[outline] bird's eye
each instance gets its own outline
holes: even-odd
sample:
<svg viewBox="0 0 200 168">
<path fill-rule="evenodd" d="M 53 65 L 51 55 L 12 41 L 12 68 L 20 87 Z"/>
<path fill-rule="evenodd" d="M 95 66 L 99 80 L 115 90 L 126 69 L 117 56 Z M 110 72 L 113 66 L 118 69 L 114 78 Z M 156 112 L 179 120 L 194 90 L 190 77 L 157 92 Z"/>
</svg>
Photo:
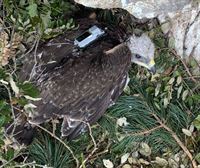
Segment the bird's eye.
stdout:
<svg viewBox="0 0 200 168">
<path fill-rule="evenodd" d="M 141 57 L 141 55 L 137 54 L 134 56 L 138 59 L 142 58 Z"/>
</svg>

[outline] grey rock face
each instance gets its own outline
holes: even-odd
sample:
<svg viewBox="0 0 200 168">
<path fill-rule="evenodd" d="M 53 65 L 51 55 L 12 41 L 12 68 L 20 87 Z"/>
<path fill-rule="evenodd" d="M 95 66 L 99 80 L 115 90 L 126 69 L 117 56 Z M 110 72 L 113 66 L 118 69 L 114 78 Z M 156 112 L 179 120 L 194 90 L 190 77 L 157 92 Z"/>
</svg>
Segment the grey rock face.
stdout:
<svg viewBox="0 0 200 168">
<path fill-rule="evenodd" d="M 200 5 L 198 1 L 190 0 L 176 0 L 178 1 L 172 0 L 75 0 L 76 2 L 84 5 L 89 7 L 98 8 L 108 9 L 115 8 L 122 8 L 126 10 L 134 16 L 139 19 L 148 18 L 153 18 L 157 17 L 162 25 L 163 32 L 168 34 L 169 38 L 172 38 L 174 42 L 174 47 L 178 55 L 179 55 L 183 58 L 188 58 L 191 56 L 195 58 L 200 64 Z"/>
<path fill-rule="evenodd" d="M 174 12 L 182 10 L 185 6 L 191 2 L 191 0 L 180 0 L 176 1 L 172 0 L 75 0 L 75 2 L 82 4 L 85 6 L 96 8 L 110 9 L 113 8 L 122 8 L 126 10 L 136 17 L 140 19 L 144 18 L 144 17 L 148 18 L 152 18 L 157 16 L 161 14 L 166 14 L 170 12 Z"/>
<path fill-rule="evenodd" d="M 200 65 L 200 6 L 196 6 L 195 8 L 190 5 L 189 5 L 179 13 L 168 14 L 162 18 L 161 15 L 159 19 L 161 23 L 165 23 L 162 27 L 164 33 L 168 33 L 168 37 L 173 39 L 174 43 L 174 47 L 178 55 L 179 55 L 183 58 L 188 58 L 191 56 L 195 58 L 198 62 Z"/>
</svg>

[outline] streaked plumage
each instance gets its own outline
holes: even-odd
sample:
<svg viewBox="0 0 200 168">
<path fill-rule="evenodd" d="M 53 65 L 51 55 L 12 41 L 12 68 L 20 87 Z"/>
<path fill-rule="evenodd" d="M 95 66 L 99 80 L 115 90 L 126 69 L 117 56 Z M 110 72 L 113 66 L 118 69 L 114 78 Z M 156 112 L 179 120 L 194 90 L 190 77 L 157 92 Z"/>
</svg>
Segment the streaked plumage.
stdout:
<svg viewBox="0 0 200 168">
<path fill-rule="evenodd" d="M 127 74 L 131 61 L 131 53 L 127 45 L 121 44 L 117 36 L 112 37 L 108 32 L 107 36 L 87 48 L 78 55 L 74 51 L 74 46 L 72 42 L 80 32 L 76 30 L 66 32 L 64 35 L 58 37 L 39 47 L 37 54 L 38 61 L 35 70 L 32 74 L 32 81 L 39 89 L 42 100 L 31 103 L 37 106 L 33 113 L 29 113 L 29 122 L 40 124 L 45 122 L 53 118 L 58 118 L 62 120 L 62 135 L 71 138 L 75 137 L 87 127 L 83 122 L 88 122 L 91 124 L 97 121 L 102 115 L 111 103 L 115 102 L 122 91 L 126 82 Z M 20 74 L 22 81 L 29 79 L 34 63 L 34 58 L 32 53 L 25 62 Z M 84 22 L 80 22 L 80 26 L 79 30 L 83 30 L 89 28 L 91 25 Z"/>
<path fill-rule="evenodd" d="M 53 39 L 46 43 L 39 45 L 36 55 L 37 61 L 35 65 L 34 52 L 27 56 L 23 66 L 19 75 L 22 82 L 29 79 L 39 88 L 41 100 L 30 102 L 36 106 L 33 112 L 29 113 L 28 123 L 40 124 L 55 118 L 59 119 L 62 123 L 61 134 L 71 139 L 75 137 L 85 130 L 87 126 L 85 123 L 87 122 L 91 124 L 95 122 L 101 117 L 108 107 L 114 103 L 122 92 L 127 80 L 127 75 L 131 62 L 131 60 L 136 63 L 144 66 L 149 69 L 153 68 L 152 61 L 154 50 L 154 46 L 150 39 L 148 41 L 146 34 L 139 37 L 133 35 L 130 40 L 122 43 L 121 42 L 125 34 L 119 28 L 108 29 L 107 36 L 96 42 L 88 47 L 83 51 L 77 53 L 74 48 L 73 41 L 77 36 L 93 25 L 97 23 L 88 19 L 79 21 L 79 29 L 69 31 Z M 139 59 L 138 55 L 142 56 Z"/>
</svg>

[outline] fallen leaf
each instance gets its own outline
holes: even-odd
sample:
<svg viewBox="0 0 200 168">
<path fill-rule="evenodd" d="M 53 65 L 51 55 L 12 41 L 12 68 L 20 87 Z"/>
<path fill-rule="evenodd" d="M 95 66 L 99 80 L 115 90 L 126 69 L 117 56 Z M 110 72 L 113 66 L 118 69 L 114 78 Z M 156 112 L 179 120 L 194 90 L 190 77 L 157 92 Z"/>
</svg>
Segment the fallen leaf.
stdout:
<svg viewBox="0 0 200 168">
<path fill-rule="evenodd" d="M 42 99 L 43 98 L 34 98 L 30 96 L 26 95 L 24 95 L 25 98 L 29 100 L 36 101 L 38 101 Z"/>
<path fill-rule="evenodd" d="M 189 92 L 188 90 L 185 90 L 182 95 L 182 99 L 184 102 Z"/>
<path fill-rule="evenodd" d="M 147 165 L 151 164 L 149 162 L 141 158 L 140 157 L 139 162 L 142 164 Z"/>
<path fill-rule="evenodd" d="M 175 79 L 176 78 L 171 78 L 168 83 L 170 85 L 172 85 L 174 83 Z"/>
<path fill-rule="evenodd" d="M 19 95 L 19 89 L 13 79 L 11 75 L 10 76 L 9 82 L 10 84 L 12 89 L 15 93 L 16 96 Z"/>
<path fill-rule="evenodd" d="M 185 135 L 190 136 L 192 136 L 192 132 L 191 134 L 190 130 L 186 129 L 183 128 L 182 131 Z"/>
<path fill-rule="evenodd" d="M 36 108 L 36 107 L 38 107 L 33 104 L 29 103 L 30 104 L 27 104 L 24 106 L 24 110 L 27 112 L 32 112 L 32 110 Z"/>
<path fill-rule="evenodd" d="M 117 121 L 117 125 L 122 126 L 120 127 L 125 126 L 126 126 L 130 123 L 127 122 L 127 118 L 125 117 L 121 117 L 123 118 L 119 118 Z"/>
<path fill-rule="evenodd" d="M 179 75 L 176 81 L 176 84 L 179 85 L 182 81 L 182 77 L 180 76 Z"/>
<path fill-rule="evenodd" d="M 169 103 L 169 102 L 168 98 L 164 98 L 164 107 L 166 108 Z"/>
<path fill-rule="evenodd" d="M 178 88 L 177 95 L 178 100 L 180 97 L 181 91 L 182 93 L 183 86 L 182 85 Z"/>
<path fill-rule="evenodd" d="M 158 165 L 163 167 L 168 165 L 168 161 L 165 159 L 158 157 L 157 156 L 155 161 L 152 161 L 152 163 L 154 163 L 158 164 Z"/>
<path fill-rule="evenodd" d="M 155 97 L 159 94 L 161 86 L 160 82 L 156 87 L 155 92 Z"/>
<path fill-rule="evenodd" d="M 178 153 L 174 155 L 174 160 L 178 163 L 180 160 L 180 153 Z"/>
<path fill-rule="evenodd" d="M 8 85 L 9 83 L 6 81 L 2 79 L 0 81 L 2 84 Z"/>
<path fill-rule="evenodd" d="M 103 163 L 106 168 L 113 168 L 114 166 L 112 162 L 108 159 L 103 159 Z"/>
<path fill-rule="evenodd" d="M 179 167 L 178 164 L 174 159 L 170 158 L 168 160 L 169 167 L 179 168 L 177 167 Z"/>
<path fill-rule="evenodd" d="M 128 158 L 128 163 L 133 164 L 133 158 L 131 157 Z"/>
<path fill-rule="evenodd" d="M 182 164 L 181 163 L 180 168 L 184 168 L 186 167 Z"/>
<path fill-rule="evenodd" d="M 132 168 L 132 166 L 128 164 L 126 164 L 121 167 L 123 168 Z"/>
<path fill-rule="evenodd" d="M 121 164 L 124 164 L 127 160 L 130 155 L 130 153 L 128 153 L 124 154 L 121 158 Z"/>
<path fill-rule="evenodd" d="M 191 133 L 194 132 L 194 125 L 192 123 L 189 128 L 189 130 Z"/>
<path fill-rule="evenodd" d="M 128 94 L 129 96 L 131 92 L 130 86 L 129 88 L 128 84 L 125 88 L 124 86 L 123 92 L 124 90 L 124 93 Z"/>
<path fill-rule="evenodd" d="M 148 144 L 147 144 L 143 142 L 144 143 L 141 143 L 139 152 L 141 152 L 139 153 L 145 156 L 150 156 L 151 154 L 151 149 Z"/>
<path fill-rule="evenodd" d="M 139 154 L 138 151 L 136 151 L 131 154 L 133 158 L 138 158 Z"/>
</svg>

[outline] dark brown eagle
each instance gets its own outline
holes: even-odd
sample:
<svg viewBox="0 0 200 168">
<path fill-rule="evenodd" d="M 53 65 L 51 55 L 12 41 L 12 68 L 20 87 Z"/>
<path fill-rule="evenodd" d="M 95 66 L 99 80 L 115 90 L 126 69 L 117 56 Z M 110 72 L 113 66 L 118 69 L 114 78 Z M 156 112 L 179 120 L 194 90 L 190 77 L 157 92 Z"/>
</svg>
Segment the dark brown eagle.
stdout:
<svg viewBox="0 0 200 168">
<path fill-rule="evenodd" d="M 92 124 L 99 119 L 110 105 L 114 103 L 122 92 L 127 81 L 129 68 L 131 64 L 131 61 L 153 70 L 154 64 L 152 60 L 154 56 L 154 46 L 150 39 L 145 35 L 138 37 L 133 35 L 125 42 L 121 43 L 122 36 L 123 36 L 117 28 L 107 30 L 107 35 L 86 48 L 84 51 L 76 51 L 73 41 L 79 35 L 93 25 L 103 26 L 98 23 L 87 19 L 87 21 L 79 20 L 79 30 L 71 30 L 53 39 L 46 43 L 39 45 L 36 55 L 32 52 L 26 59 L 19 75 L 22 81 L 31 80 L 38 88 L 40 92 L 40 96 L 41 100 L 31 102 L 35 107 L 32 112 L 28 112 L 28 121 L 32 124 L 40 124 L 56 118 L 62 121 L 61 135 L 71 139 L 75 137 L 85 130 L 87 126 L 86 123 Z"/>
</svg>

